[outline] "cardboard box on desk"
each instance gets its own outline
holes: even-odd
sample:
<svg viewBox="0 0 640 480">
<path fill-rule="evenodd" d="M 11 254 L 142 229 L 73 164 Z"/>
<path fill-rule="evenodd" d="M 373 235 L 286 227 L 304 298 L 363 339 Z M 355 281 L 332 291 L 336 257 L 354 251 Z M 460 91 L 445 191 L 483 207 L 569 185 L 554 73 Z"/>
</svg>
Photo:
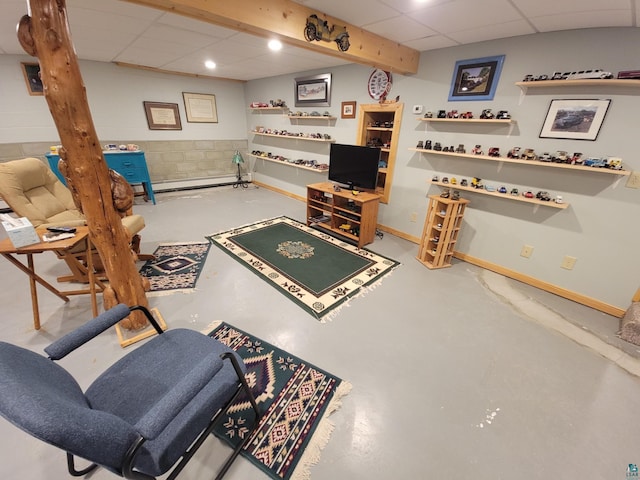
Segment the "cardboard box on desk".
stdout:
<svg viewBox="0 0 640 480">
<path fill-rule="evenodd" d="M 25 217 L 11 219 L 12 222 L 3 221 L 1 222 L 15 248 L 19 248 L 37 243 L 41 241 L 36 232 L 35 229 L 29 220 Z"/>
</svg>

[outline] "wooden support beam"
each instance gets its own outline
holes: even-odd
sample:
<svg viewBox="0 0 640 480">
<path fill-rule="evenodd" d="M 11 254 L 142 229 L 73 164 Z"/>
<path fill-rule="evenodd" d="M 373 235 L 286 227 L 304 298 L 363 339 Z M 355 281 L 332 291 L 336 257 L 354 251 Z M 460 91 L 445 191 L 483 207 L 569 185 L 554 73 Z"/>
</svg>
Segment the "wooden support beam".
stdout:
<svg viewBox="0 0 640 480">
<path fill-rule="evenodd" d="M 278 36 L 283 43 L 337 57 L 356 63 L 366 65 L 401 74 L 417 74 L 419 59 L 419 52 L 345 22 L 289 0 L 244 0 L 222 1 L 196 0 L 124 0 L 128 2 L 154 8 L 182 15 L 198 20 L 265 37 Z M 327 21 L 329 25 L 346 26 L 351 46 L 347 52 L 340 52 L 335 42 L 317 41 L 308 42 L 303 35 L 307 17 L 315 13 L 320 18 Z"/>
</svg>

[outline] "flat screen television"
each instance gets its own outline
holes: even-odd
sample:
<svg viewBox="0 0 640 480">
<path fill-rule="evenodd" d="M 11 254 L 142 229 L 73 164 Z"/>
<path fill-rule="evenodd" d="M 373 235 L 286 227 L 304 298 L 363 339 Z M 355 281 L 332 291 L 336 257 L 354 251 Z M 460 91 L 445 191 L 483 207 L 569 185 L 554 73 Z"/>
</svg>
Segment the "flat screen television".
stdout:
<svg viewBox="0 0 640 480">
<path fill-rule="evenodd" d="M 369 190 L 374 190 L 376 187 L 381 148 L 376 147 L 358 146 L 354 145 L 338 144 L 333 143 L 330 148 L 328 179 L 342 186 L 345 186 L 352 190 L 357 188 Z"/>
</svg>

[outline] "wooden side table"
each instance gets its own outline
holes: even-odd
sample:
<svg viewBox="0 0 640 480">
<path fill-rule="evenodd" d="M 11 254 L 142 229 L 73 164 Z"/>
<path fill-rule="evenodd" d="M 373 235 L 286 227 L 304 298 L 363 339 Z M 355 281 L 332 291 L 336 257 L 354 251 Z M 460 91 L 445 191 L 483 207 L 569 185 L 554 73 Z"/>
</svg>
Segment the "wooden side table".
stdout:
<svg viewBox="0 0 640 480">
<path fill-rule="evenodd" d="M 90 252 L 92 248 L 88 227 L 82 226 L 77 229 L 74 237 L 53 242 L 42 242 L 24 247 L 16 248 L 8 237 L 0 242 L 0 254 L 28 276 L 29 280 L 35 330 L 40 330 L 40 321 L 37 292 L 37 284 L 41 285 L 67 303 L 70 295 L 91 294 L 92 309 L 94 317 L 98 315 L 97 301 L 96 296 L 97 290 L 104 291 L 105 286 L 95 275 L 92 255 L 86 255 L 87 261 L 86 267 L 80 260 L 77 255 L 73 253 L 74 248 L 83 242 L 87 244 L 86 252 Z M 80 271 L 86 272 L 90 281 L 87 289 L 61 291 L 38 275 L 35 270 L 33 255 L 51 251 L 57 254 L 58 256 L 74 263 Z M 18 259 L 18 255 L 26 255 L 27 261 L 26 265 Z M 47 231 L 43 229 L 36 229 L 40 237 Z"/>
</svg>

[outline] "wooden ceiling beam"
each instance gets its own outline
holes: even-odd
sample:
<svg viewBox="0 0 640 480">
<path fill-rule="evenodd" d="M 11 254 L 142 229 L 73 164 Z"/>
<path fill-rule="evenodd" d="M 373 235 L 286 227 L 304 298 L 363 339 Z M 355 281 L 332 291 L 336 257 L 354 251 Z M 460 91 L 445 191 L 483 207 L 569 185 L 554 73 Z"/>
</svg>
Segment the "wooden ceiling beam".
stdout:
<svg viewBox="0 0 640 480">
<path fill-rule="evenodd" d="M 286 44 L 341 58 L 356 63 L 374 67 L 400 74 L 417 74 L 420 52 L 342 21 L 288 0 L 226 0 L 124 0 L 128 2 L 163 10 L 218 25 L 268 38 L 275 35 Z M 335 42 L 317 41 L 308 42 L 304 36 L 306 20 L 311 14 L 315 14 L 330 25 L 346 26 L 350 42 L 350 49 L 345 52 L 340 52 Z"/>
</svg>

